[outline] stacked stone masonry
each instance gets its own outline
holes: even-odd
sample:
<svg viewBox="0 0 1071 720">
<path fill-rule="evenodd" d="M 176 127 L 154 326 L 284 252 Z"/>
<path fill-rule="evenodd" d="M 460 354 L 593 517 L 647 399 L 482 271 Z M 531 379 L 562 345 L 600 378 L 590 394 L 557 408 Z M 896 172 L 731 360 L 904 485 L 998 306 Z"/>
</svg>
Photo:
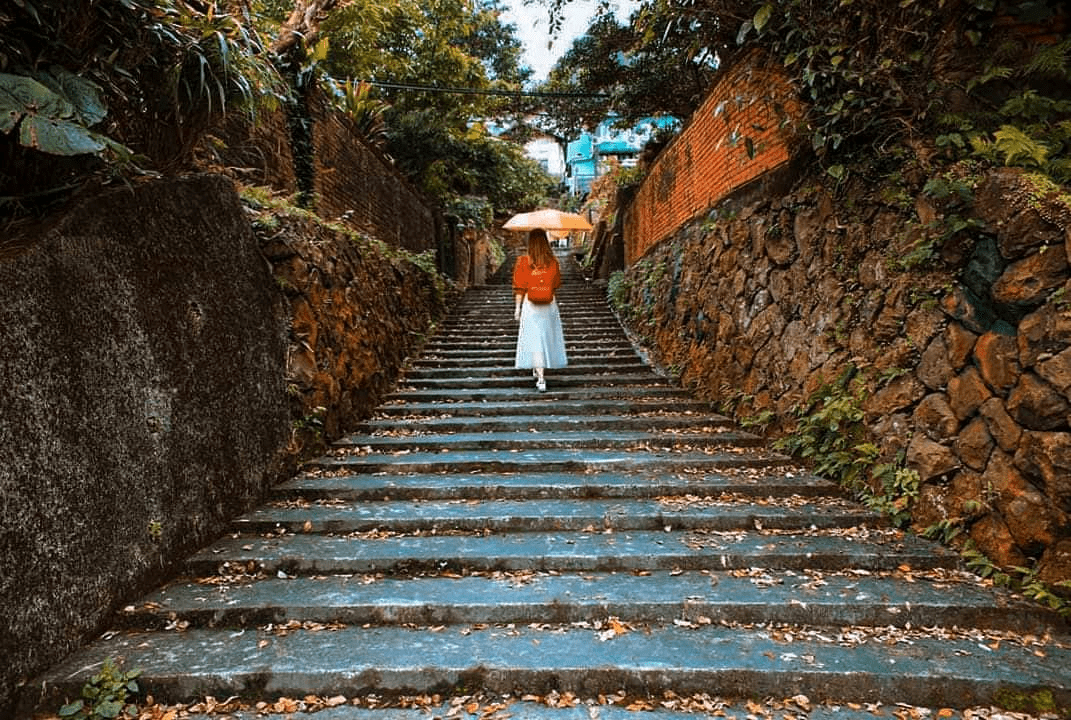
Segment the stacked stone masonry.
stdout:
<svg viewBox="0 0 1071 720">
<path fill-rule="evenodd" d="M 1071 212 L 1058 195 L 1040 190 L 1025 173 L 999 168 L 976 180 L 974 214 L 986 223 L 978 239 L 954 235 L 925 267 L 904 269 L 904 262 L 938 212 L 920 192 L 911 215 L 850 189 L 852 208 L 841 207 L 813 181 L 807 191 L 756 192 L 753 180 L 787 165 L 785 84 L 753 57 L 730 69 L 681 136 L 659 159 L 624 214 L 627 269 L 624 279 L 634 330 L 649 342 L 655 358 L 703 395 L 785 419 L 820 387 L 854 368 L 867 383 L 866 424 L 886 460 L 903 452 L 908 466 L 919 472 L 923 488 L 911 511 L 919 530 L 942 522 L 963 527 L 982 552 L 1003 568 L 1036 566 L 1040 579 L 1053 585 L 1071 579 Z M 749 154 L 739 138 L 759 128 L 765 130 Z"/>
<path fill-rule="evenodd" d="M 1003 567 L 1038 565 L 1040 579 L 1052 584 L 1071 579 L 1071 278 L 1071 217 L 1053 196 L 1023 203 L 1031 194 L 1027 177 L 1015 171 L 998 169 L 979 181 L 976 211 L 994 240 L 977 242 L 969 251 L 946 246 L 942 271 L 903 271 L 895 265 L 916 238 L 909 222 L 882 206 L 854 209 L 852 220 L 842 219 L 830 196 L 808 190 L 735 208 L 731 202 L 687 225 L 628 269 L 629 305 L 641 309 L 634 329 L 649 340 L 660 363 L 680 370 L 682 381 L 714 400 L 745 398 L 750 414 L 770 410 L 785 418 L 819 387 L 854 367 L 867 379 L 866 422 L 885 459 L 904 451 L 908 466 L 918 471 L 924 484 L 912 514 L 920 530 L 944 520 L 963 525 L 984 554 Z"/>
</svg>

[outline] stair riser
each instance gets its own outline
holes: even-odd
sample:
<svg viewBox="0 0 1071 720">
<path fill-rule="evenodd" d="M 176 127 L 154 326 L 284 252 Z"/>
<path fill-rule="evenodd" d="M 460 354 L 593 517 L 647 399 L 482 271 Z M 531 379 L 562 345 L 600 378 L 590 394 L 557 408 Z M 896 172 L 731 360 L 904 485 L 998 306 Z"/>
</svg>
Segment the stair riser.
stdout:
<svg viewBox="0 0 1071 720">
<path fill-rule="evenodd" d="M 310 462 L 307 468 L 328 471 L 344 470 L 356 474 L 391 473 L 458 473 L 481 472 L 495 473 L 554 472 L 595 472 L 605 470 L 610 466 L 617 466 L 613 469 L 655 474 L 740 468 L 769 469 L 789 465 L 787 460 L 778 460 L 759 457 L 744 457 L 740 459 L 684 459 L 675 462 L 662 460 L 647 461 L 630 458 L 615 463 L 608 461 L 565 460 L 530 463 L 490 457 L 483 460 L 459 461 L 446 458 L 439 461 L 413 462 L 402 460 L 386 462 L 373 457 L 348 460 L 319 460 Z"/>
<path fill-rule="evenodd" d="M 186 610 L 176 616 L 195 628 L 228 628 L 282 626 L 291 621 L 359 626 L 368 625 L 411 625 L 422 626 L 504 624 L 562 624 L 605 621 L 611 616 L 625 623 L 672 623 L 677 620 L 750 625 L 764 623 L 808 626 L 931 627 L 965 626 L 995 630 L 1009 629 L 1042 634 L 1048 629 L 1042 618 L 1009 624 L 1006 611 L 990 608 L 915 606 L 892 615 L 885 605 L 840 603 L 772 606 L 762 603 L 731 605 L 691 600 L 684 602 L 571 602 L 555 599 L 542 604 L 454 605 L 448 598 L 428 597 L 405 605 L 351 603 L 341 607 L 242 607 Z M 174 613 L 142 611 L 123 615 L 114 626 L 122 630 L 162 631 L 175 621 Z"/>
<path fill-rule="evenodd" d="M 316 520 L 289 517 L 244 519 L 234 522 L 234 530 L 249 534 L 271 533 L 283 528 L 292 533 L 341 534 L 376 531 L 407 533 L 452 532 L 486 532 L 501 533 L 512 532 L 583 531 L 590 528 L 620 532 L 633 531 L 657 531 L 669 526 L 679 530 L 701 529 L 725 532 L 752 530 L 759 524 L 770 530 L 802 531 L 811 528 L 824 529 L 881 526 L 883 521 L 858 513 L 849 515 L 808 517 L 794 516 L 756 516 L 745 514 L 712 518 L 693 515 L 618 516 L 614 517 L 577 515 L 566 517 L 517 517 L 421 518 L 405 519 L 387 518 Z"/>
<path fill-rule="evenodd" d="M 685 418 L 636 417 L 608 415 L 603 418 L 595 418 L 578 421 L 547 419 L 537 416 L 527 416 L 518 419 L 511 416 L 491 417 L 472 417 L 468 423 L 461 418 L 424 421 L 410 418 L 405 427 L 408 432 L 432 432 L 436 433 L 455 432 L 524 432 L 537 424 L 540 432 L 550 432 L 571 430 L 608 431 L 606 432 L 629 430 L 642 431 L 693 430 L 714 426 L 723 426 L 725 422 L 705 417 Z M 362 430 L 367 433 L 381 431 L 390 431 L 397 427 L 395 423 L 380 420 L 366 423 Z M 352 442 L 346 438 L 343 442 Z"/>
<path fill-rule="evenodd" d="M 678 401 L 688 404 L 692 403 L 682 391 L 672 387 L 656 385 L 636 386 L 626 385 L 604 386 L 597 390 L 582 386 L 558 388 L 554 385 L 555 379 L 552 374 L 547 376 L 548 390 L 539 394 L 532 381 L 526 388 L 459 388 L 448 393 L 429 389 L 415 390 L 400 390 L 388 396 L 386 401 L 415 403 L 434 402 L 451 403 L 484 401 L 493 402 L 509 401 L 517 403 L 514 409 L 522 409 L 526 414 L 538 412 L 529 408 L 530 404 L 543 403 L 553 410 L 561 401 L 604 400 L 620 401 L 623 408 L 633 401 L 646 401 L 661 400 L 664 408 L 679 411 Z"/>
<path fill-rule="evenodd" d="M 628 418 L 638 414 L 663 412 L 684 413 L 709 413 L 712 409 L 710 404 L 696 401 L 685 401 L 678 397 L 667 400 L 663 394 L 643 402 L 615 399 L 611 401 L 595 399 L 586 401 L 563 400 L 560 395 L 555 396 L 555 402 L 539 402 L 540 396 L 531 396 L 520 406 L 515 402 L 504 403 L 492 401 L 480 402 L 446 402 L 440 395 L 439 402 L 408 401 L 412 396 L 406 393 L 395 393 L 391 399 L 403 401 L 379 407 L 376 414 L 383 417 L 423 415 L 438 416 L 445 414 L 460 417 L 486 417 L 508 415 L 515 415 L 519 412 L 535 416 L 559 415 L 564 413 L 575 412 L 587 415 L 604 414 L 610 417 L 616 417 L 615 413 L 621 413 L 623 417 Z"/>
<path fill-rule="evenodd" d="M 563 657 L 561 667 L 531 670 L 502 665 L 395 670 L 372 667 L 362 670 L 319 671 L 309 675 L 296 668 L 275 674 L 267 671 L 155 677 L 143 675 L 137 680 L 145 693 L 155 697 L 184 698 L 190 703 L 208 696 L 258 698 L 321 696 L 359 697 L 371 693 L 378 697 L 443 695 L 447 697 L 470 694 L 475 688 L 491 694 L 509 695 L 522 688 L 526 694 L 571 693 L 586 699 L 620 692 L 639 697 L 657 697 L 670 690 L 678 696 L 704 694 L 733 699 L 804 696 L 816 698 L 852 697 L 861 702 L 941 708 L 948 707 L 996 706 L 1009 696 L 1032 697 L 1038 688 L 1015 679 L 981 681 L 950 678 L 919 678 L 844 670 L 731 669 L 726 671 L 676 670 L 671 667 L 631 668 L 606 667 L 578 669 Z M 80 680 L 51 685 L 43 691 L 42 701 L 56 708 L 81 691 Z M 1054 699 L 1060 708 L 1071 706 L 1071 693 L 1058 691 Z"/>
<path fill-rule="evenodd" d="M 397 500 L 497 500 L 596 499 L 641 499 L 688 494 L 699 496 L 716 496 L 727 493 L 756 498 L 846 498 L 848 493 L 835 485 L 815 479 L 792 482 L 776 477 L 757 477 L 751 484 L 740 480 L 698 477 L 684 479 L 667 476 L 655 477 L 639 476 L 610 483 L 600 481 L 597 476 L 552 475 L 543 483 L 531 474 L 524 477 L 500 477 L 479 475 L 464 477 L 452 474 L 433 476 L 371 476 L 355 475 L 332 478 L 298 479 L 276 487 L 272 496 L 277 499 L 368 501 Z"/>
<path fill-rule="evenodd" d="M 437 380 L 408 378 L 403 381 L 403 386 L 420 390 L 433 389 L 448 390 L 514 388 L 535 389 L 532 374 L 528 372 L 517 377 L 461 378 Z M 546 374 L 548 385 L 552 383 L 556 389 L 585 388 L 602 385 L 608 388 L 662 386 L 666 386 L 666 380 L 653 375 L 647 376 L 636 375 L 577 377 L 555 377 L 552 370 Z"/>
<path fill-rule="evenodd" d="M 487 357 L 482 359 L 450 358 L 428 356 L 412 363 L 413 372 L 426 372 L 476 369 L 481 372 L 485 369 L 515 372 L 515 352 L 502 352 L 499 357 Z M 604 372 L 610 369 L 617 370 L 623 367 L 629 368 L 629 372 L 650 369 L 639 361 L 634 354 L 628 357 L 595 356 L 587 360 L 571 357 L 569 367 L 574 370 L 592 370 Z"/>
<path fill-rule="evenodd" d="M 405 451 L 421 453 L 459 451 L 499 450 L 505 452 L 543 449 L 558 450 L 633 450 L 642 451 L 653 445 L 661 449 L 671 449 L 679 446 L 670 433 L 663 436 L 653 436 L 647 440 L 621 440 L 593 438 L 589 441 L 541 439 L 536 435 L 529 439 L 474 441 L 451 441 L 448 436 L 429 442 L 422 442 L 419 436 L 393 442 L 380 442 L 373 438 L 365 439 L 353 438 L 339 443 L 340 447 L 370 448 L 374 452 L 394 452 Z M 689 439 L 683 443 L 687 448 L 700 449 L 758 447 L 763 443 L 762 438 L 752 438 L 736 435 L 722 437 L 712 434 L 708 437 Z"/>
<path fill-rule="evenodd" d="M 606 572 L 707 571 L 742 570 L 759 567 L 777 570 L 835 572 L 854 570 L 885 573 L 905 564 L 920 570 L 952 569 L 959 564 L 954 558 L 935 558 L 927 553 L 868 554 L 847 552 L 811 555 L 807 558 L 792 552 L 773 552 L 759 555 L 738 554 L 698 555 L 692 553 L 666 554 L 658 557 L 621 555 L 558 557 L 507 556 L 450 558 L 389 557 L 335 558 L 322 557 L 264 558 L 252 554 L 240 557 L 193 558 L 185 564 L 186 572 L 194 576 L 214 575 L 225 561 L 235 568 L 253 566 L 258 572 L 273 576 L 283 573 L 291 576 L 338 575 L 383 573 L 388 575 L 417 576 L 440 573 L 493 572 Z"/>
<path fill-rule="evenodd" d="M 511 363 L 501 365 L 478 368 L 469 366 L 461 368 L 423 367 L 415 366 L 405 377 L 405 381 L 409 383 L 416 381 L 428 380 L 444 382 L 461 379 L 488 378 L 507 378 L 514 379 L 519 376 L 526 380 L 531 377 L 531 373 L 517 368 Z M 590 363 L 569 365 L 569 372 L 576 375 L 588 375 L 594 378 L 622 376 L 629 377 L 649 372 L 649 367 L 637 361 L 629 363 L 621 363 L 611 366 Z"/>
</svg>

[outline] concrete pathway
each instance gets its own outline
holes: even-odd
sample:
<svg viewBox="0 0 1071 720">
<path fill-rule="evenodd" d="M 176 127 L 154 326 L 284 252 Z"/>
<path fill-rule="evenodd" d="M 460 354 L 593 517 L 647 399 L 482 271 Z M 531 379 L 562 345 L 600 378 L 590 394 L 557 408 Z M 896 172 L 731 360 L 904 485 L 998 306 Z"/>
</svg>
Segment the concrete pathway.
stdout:
<svg viewBox="0 0 1071 720">
<path fill-rule="evenodd" d="M 231 534 L 187 559 L 184 575 L 119 612 L 114 630 L 35 681 L 43 708 L 55 709 L 77 693 L 107 657 L 142 671 L 141 682 L 158 703 L 237 717 L 282 717 L 314 709 L 322 720 L 436 718 L 622 720 L 642 710 L 648 720 L 673 720 L 686 712 L 739 718 L 834 718 L 986 716 L 991 705 L 1041 714 L 1050 707 L 1071 708 L 1071 635 L 1058 617 L 964 573 L 954 553 L 889 527 L 830 483 L 811 475 L 651 371 L 636 353 L 603 299 L 568 263 L 560 301 L 571 367 L 548 372 L 548 392 L 538 393 L 528 372 L 512 369 L 515 327 L 509 285 L 495 284 L 470 290 L 374 418 L 276 490 L 269 503 L 234 522 Z"/>
</svg>

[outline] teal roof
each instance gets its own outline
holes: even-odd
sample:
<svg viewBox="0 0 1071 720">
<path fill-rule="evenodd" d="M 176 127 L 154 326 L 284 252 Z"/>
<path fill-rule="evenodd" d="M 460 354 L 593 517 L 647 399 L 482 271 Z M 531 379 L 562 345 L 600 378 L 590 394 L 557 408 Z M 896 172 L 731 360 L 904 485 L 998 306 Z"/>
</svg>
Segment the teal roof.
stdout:
<svg viewBox="0 0 1071 720">
<path fill-rule="evenodd" d="M 632 154 L 638 153 L 641 148 L 639 142 L 630 142 L 620 139 L 601 142 L 597 146 L 598 152 L 603 155 Z"/>
</svg>

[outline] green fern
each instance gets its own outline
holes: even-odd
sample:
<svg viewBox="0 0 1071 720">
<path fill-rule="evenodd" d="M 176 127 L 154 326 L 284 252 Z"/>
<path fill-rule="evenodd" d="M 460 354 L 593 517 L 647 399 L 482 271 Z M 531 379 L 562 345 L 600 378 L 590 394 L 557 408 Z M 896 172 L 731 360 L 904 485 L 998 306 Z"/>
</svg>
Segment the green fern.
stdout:
<svg viewBox="0 0 1071 720">
<path fill-rule="evenodd" d="M 1014 72 L 1012 68 L 1003 66 L 990 66 L 979 76 L 970 80 L 967 85 L 966 90 L 969 94 L 974 88 L 985 84 L 995 79 L 1006 79 L 1011 77 Z"/>
<path fill-rule="evenodd" d="M 1004 165 L 1024 165 L 1036 167 L 1043 167 L 1048 159 L 1049 151 L 1047 146 L 1033 139 L 1017 127 L 1010 125 L 1003 125 L 994 134 L 996 151 L 1003 155 Z"/>
<path fill-rule="evenodd" d="M 1065 79 L 1071 76 L 1071 40 L 1064 40 L 1063 42 L 1053 45 L 1040 48 L 1025 68 L 1027 73 Z"/>
</svg>

